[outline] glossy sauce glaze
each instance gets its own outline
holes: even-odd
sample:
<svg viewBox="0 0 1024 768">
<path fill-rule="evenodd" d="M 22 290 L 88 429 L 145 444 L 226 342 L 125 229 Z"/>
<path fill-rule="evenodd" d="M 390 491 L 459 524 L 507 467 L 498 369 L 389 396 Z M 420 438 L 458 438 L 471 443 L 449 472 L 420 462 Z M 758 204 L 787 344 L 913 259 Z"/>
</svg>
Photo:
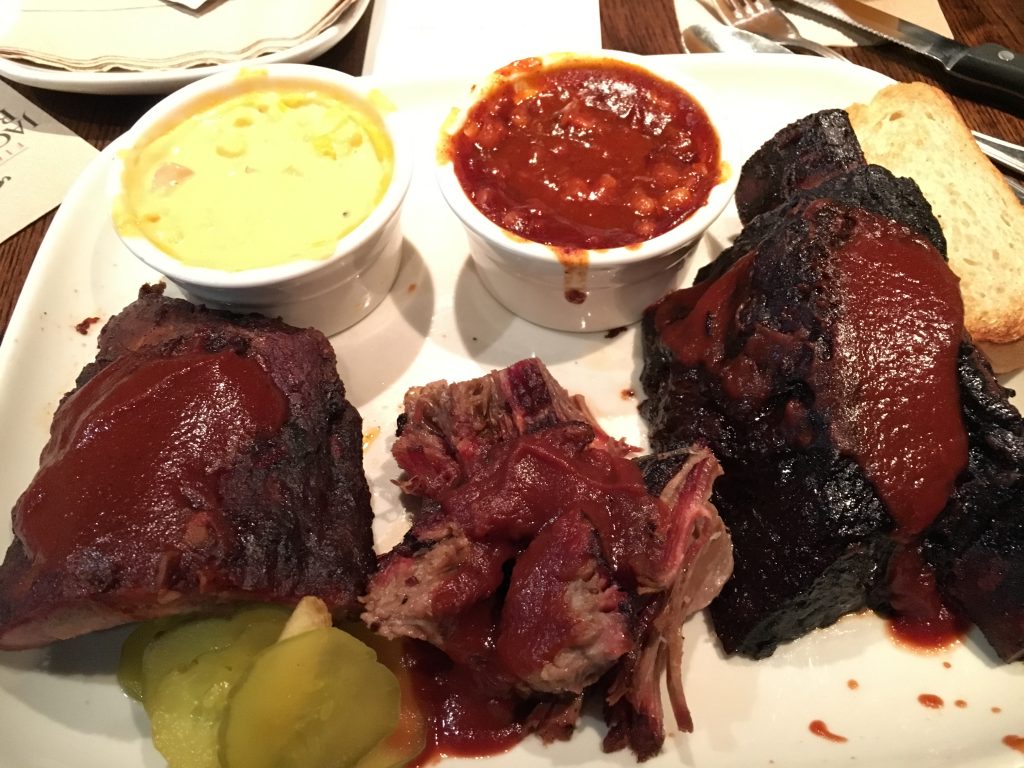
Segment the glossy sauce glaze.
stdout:
<svg viewBox="0 0 1024 768">
<path fill-rule="evenodd" d="M 956 372 L 959 344 L 963 334 L 963 308 L 956 277 L 929 242 L 898 224 L 862 210 L 851 209 L 845 214 L 846 231 L 820 281 L 819 303 L 831 305 L 831 343 L 827 352 L 817 349 L 812 377 L 834 441 L 841 451 L 855 457 L 894 518 L 900 538 L 911 538 L 929 525 L 948 500 L 958 474 L 967 464 L 967 444 Z M 757 402 L 773 394 L 772 358 L 793 353 L 787 347 L 802 344 L 799 334 L 783 334 L 756 324 L 749 335 L 735 328 L 748 299 L 753 259 L 747 254 L 717 280 L 674 293 L 656 307 L 655 324 L 675 357 L 687 367 L 702 367 L 717 374 L 728 397 Z M 803 214 L 813 229 L 821 204 Z"/>
<path fill-rule="evenodd" d="M 711 188 L 720 180 L 720 142 L 703 108 L 684 90 L 636 66 L 612 60 L 571 60 L 547 66 L 537 59 L 526 59 L 501 71 L 502 81 L 471 107 L 464 124 L 451 140 L 450 153 L 459 182 L 477 208 L 494 223 L 526 239 L 569 250 L 610 248 L 635 244 L 668 231 L 706 203 Z"/>
<path fill-rule="evenodd" d="M 834 383 L 835 399 L 828 408 L 832 417 L 831 431 L 839 448 L 855 456 L 896 523 L 897 549 L 889 560 L 888 597 L 895 614 L 890 622 L 890 635 L 902 646 L 922 650 L 942 649 L 956 643 L 969 627 L 942 602 L 932 573 L 913 541 L 944 508 L 967 461 L 967 438 L 961 410 L 956 361 L 963 332 L 963 306 L 957 278 L 928 241 L 900 225 L 863 212 L 857 216 L 857 227 L 838 254 L 842 267 L 836 271 L 842 306 L 833 361 L 821 370 Z"/>
<path fill-rule="evenodd" d="M 526 736 L 525 713 L 518 710 L 515 699 L 499 688 L 492 696 L 486 691 L 487 685 L 469 667 L 455 663 L 443 652 L 426 643 L 414 641 L 405 643 L 403 665 L 410 673 L 417 701 L 425 717 L 427 729 L 426 746 L 413 765 L 420 766 L 432 763 L 444 757 L 479 757 L 501 753 L 512 748 Z"/>
<path fill-rule="evenodd" d="M 702 283 L 674 292 L 656 305 L 655 324 L 665 343 L 679 361 L 688 367 L 703 367 L 721 374 L 726 391 L 732 396 L 741 387 L 749 398 L 765 394 L 759 384 L 756 388 L 756 394 L 730 374 L 729 363 L 726 359 L 726 344 L 732 322 L 743 299 L 751 265 L 751 257 L 742 258 L 718 280 Z M 739 365 L 744 366 L 747 355 L 739 355 Z M 674 322 L 678 318 L 683 318 L 682 322 Z"/>
<path fill-rule="evenodd" d="M 832 431 L 840 448 L 856 456 L 896 522 L 900 535 L 913 536 L 927 527 L 945 505 L 967 460 L 967 440 L 961 412 L 957 367 L 958 348 L 963 335 L 963 306 L 956 276 L 927 240 L 894 223 L 862 211 L 856 218 L 857 227 L 838 254 L 842 264 L 836 272 L 841 306 L 834 363 L 824 373 L 836 382 Z"/>
<path fill-rule="evenodd" d="M 901 225 L 860 209 L 847 209 L 831 257 L 807 290 L 814 291 L 829 328 L 827 349 L 817 347 L 810 380 L 832 440 L 840 451 L 855 458 L 891 515 L 899 548 L 890 565 L 891 602 L 898 615 L 891 631 L 900 642 L 919 648 L 945 647 L 956 641 L 966 629 L 938 599 L 934 577 L 912 543 L 944 508 L 967 461 L 967 439 L 961 409 L 956 363 L 963 334 L 963 307 L 957 279 L 931 243 Z M 801 333 L 780 333 L 761 324 L 737 329 L 748 306 L 755 265 L 753 254 L 746 254 L 719 278 L 674 293 L 655 307 L 654 322 L 664 342 L 684 366 L 712 371 L 729 398 L 757 403 L 777 395 L 772 361 L 807 355 Z M 792 441 L 809 443 L 817 438 L 798 404 L 792 404 Z M 811 236 L 831 204 L 814 203 L 803 215 Z M 824 235 L 836 239 L 835 229 Z"/>
<path fill-rule="evenodd" d="M 890 559 L 888 573 L 889 603 L 896 613 L 889 623 L 890 636 L 899 646 L 914 650 L 933 651 L 951 647 L 960 641 L 969 628 L 968 622 L 955 616 L 939 595 L 933 570 L 924 562 L 918 547 L 911 545 L 898 545 Z"/>
<path fill-rule="evenodd" d="M 217 483 L 220 470 L 228 466 L 236 452 L 279 430 L 288 414 L 285 396 L 258 363 L 228 351 L 142 360 L 127 355 L 111 363 L 71 395 L 56 416 L 38 474 L 16 510 L 15 526 L 29 551 L 44 552 L 51 568 L 71 559 L 102 562 L 108 558 L 156 578 L 171 550 L 199 546 L 219 528 Z"/>
</svg>

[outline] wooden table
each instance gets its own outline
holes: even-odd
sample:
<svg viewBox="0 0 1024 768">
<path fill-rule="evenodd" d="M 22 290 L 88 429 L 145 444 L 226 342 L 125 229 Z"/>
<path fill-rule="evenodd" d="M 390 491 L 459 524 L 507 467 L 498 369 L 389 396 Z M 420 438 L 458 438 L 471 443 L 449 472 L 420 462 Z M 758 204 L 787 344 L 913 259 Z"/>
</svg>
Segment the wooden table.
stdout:
<svg viewBox="0 0 1024 768">
<path fill-rule="evenodd" d="M 67 94 L 17 86 L 31 100 L 100 149 L 124 132 L 158 97 Z M 956 86 L 941 77 L 941 69 L 895 44 L 866 48 L 846 49 L 849 60 L 900 80 L 924 80 L 951 90 L 970 127 L 1024 145 L 1024 119 L 977 103 L 953 90 Z M 672 0 L 600 0 L 603 44 L 608 48 L 644 54 L 683 53 Z M 939 0 L 956 39 L 971 45 L 994 40 L 1018 51 L 1024 51 L 1024 4 L 1017 0 Z M 53 217 L 51 212 L 0 245 L 0 339 L 6 330 L 11 313 L 37 249 Z M 360 75 L 367 42 L 371 12 L 367 13 L 351 35 L 315 62 Z"/>
</svg>

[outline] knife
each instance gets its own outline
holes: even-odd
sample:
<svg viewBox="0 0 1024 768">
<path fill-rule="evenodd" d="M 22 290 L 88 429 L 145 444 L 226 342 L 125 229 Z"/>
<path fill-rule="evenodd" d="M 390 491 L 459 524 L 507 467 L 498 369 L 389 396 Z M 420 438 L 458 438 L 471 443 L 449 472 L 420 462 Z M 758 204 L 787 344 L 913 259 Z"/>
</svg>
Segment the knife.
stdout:
<svg viewBox="0 0 1024 768">
<path fill-rule="evenodd" d="M 970 47 L 898 18 L 857 0 L 794 0 L 799 4 L 831 17 L 873 33 L 887 40 L 900 44 L 937 61 L 952 75 L 980 84 L 995 88 L 1019 99 L 1024 98 L 1024 55 L 992 42 Z"/>
<path fill-rule="evenodd" d="M 690 53 L 729 52 L 739 52 L 760 53 L 765 52 L 793 54 L 790 50 L 763 37 L 731 27 L 716 24 L 702 25 L 698 24 L 687 27 L 682 32 L 683 47 Z M 995 162 L 1024 174 L 1024 158 L 1021 147 L 984 134 L 972 131 L 979 146 L 984 153 Z M 1003 174 L 1004 179 L 1019 200 L 1024 204 L 1024 186 L 1009 175 Z"/>
</svg>

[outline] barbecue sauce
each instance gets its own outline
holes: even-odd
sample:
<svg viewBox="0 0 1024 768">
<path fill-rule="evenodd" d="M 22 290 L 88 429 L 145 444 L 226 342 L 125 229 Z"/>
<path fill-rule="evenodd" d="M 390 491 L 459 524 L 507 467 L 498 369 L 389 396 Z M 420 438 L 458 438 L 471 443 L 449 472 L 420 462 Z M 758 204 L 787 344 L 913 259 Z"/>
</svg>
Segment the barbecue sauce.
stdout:
<svg viewBox="0 0 1024 768">
<path fill-rule="evenodd" d="M 928 241 L 897 224 L 865 212 L 854 213 L 855 229 L 837 255 L 836 281 L 841 304 L 833 363 L 822 372 L 831 380 L 833 433 L 839 448 L 855 455 L 896 522 L 903 537 L 917 535 L 930 524 L 946 504 L 967 459 L 967 440 L 961 412 L 957 367 L 958 348 L 963 336 L 963 306 L 957 278 Z"/>
<path fill-rule="evenodd" d="M 891 515 L 900 547 L 891 564 L 890 601 L 898 615 L 891 628 L 899 642 L 918 647 L 943 647 L 956 641 L 966 629 L 939 600 L 932 572 L 911 544 L 944 508 L 967 461 L 967 438 L 961 410 L 956 360 L 963 335 L 963 307 L 957 279 L 931 243 L 900 224 L 863 210 L 819 200 L 803 210 L 809 241 L 790 244 L 795 265 L 785 265 L 806 280 L 798 289 L 814 292 L 812 312 L 825 328 L 817 341 L 814 327 L 804 327 L 790 299 L 769 269 L 754 261 L 758 254 L 745 254 L 721 277 L 669 295 L 654 307 L 654 323 L 665 344 L 685 367 L 707 369 L 721 385 L 726 396 L 747 403 L 766 403 L 792 373 L 778 368 L 777 360 L 799 360 L 814 356 L 807 378 L 814 391 L 814 408 L 822 414 L 830 438 L 840 451 L 855 458 Z M 810 445 L 819 433 L 804 403 L 791 398 L 781 413 L 780 431 L 795 445 Z M 747 318 L 760 302 L 786 304 L 778 316 L 779 329 Z M 814 260 L 821 247 L 829 250 L 829 258 L 802 264 L 804 249 Z"/>
<path fill-rule="evenodd" d="M 723 174 L 718 136 L 702 106 L 685 90 L 638 67 L 614 60 L 579 58 L 548 65 L 534 58 L 514 63 L 497 74 L 496 81 L 468 111 L 465 122 L 441 153 L 453 161 L 455 174 L 472 203 L 494 223 L 526 239 L 562 248 L 566 267 L 587 262 L 584 250 L 631 246 L 668 231 L 703 206 Z"/>
<path fill-rule="evenodd" d="M 889 623 L 890 636 L 901 646 L 921 650 L 937 650 L 954 645 L 967 631 L 970 625 L 964 620 L 956 616 L 945 604 L 938 593 L 934 572 L 924 560 L 917 546 L 899 546 L 890 559 L 888 574 L 889 604 L 896 614 Z"/>
<path fill-rule="evenodd" d="M 426 746 L 415 762 L 416 766 L 426 765 L 445 757 L 478 757 L 497 754 L 511 749 L 527 735 L 525 714 L 507 691 L 490 692 L 470 667 L 453 662 L 445 653 L 426 643 L 415 641 L 406 643 L 403 663 L 411 675 L 417 700 L 427 722 Z"/>
<path fill-rule="evenodd" d="M 943 508 L 967 459 L 967 441 L 961 413 L 956 360 L 963 333 L 963 307 L 957 279 L 930 242 L 899 224 L 863 210 L 844 208 L 828 200 L 812 203 L 803 214 L 813 241 L 817 242 L 815 229 L 822 227 L 821 242 L 831 242 L 830 258 L 822 264 L 816 283 L 805 288 L 816 292 L 822 320 L 830 325 L 827 342 L 816 342 L 811 379 L 833 441 L 840 450 L 856 459 L 892 515 L 900 538 L 907 539 L 923 531 Z M 729 397 L 757 403 L 772 395 L 779 376 L 775 361 L 796 356 L 789 347 L 815 344 L 802 329 L 788 332 L 759 323 L 742 326 L 750 298 L 749 281 L 755 279 L 753 255 L 746 255 L 718 280 L 672 294 L 655 307 L 655 323 L 666 345 L 683 365 L 712 371 Z M 793 440 L 811 440 L 801 408 L 796 402 L 786 414 Z M 782 297 L 766 295 L 767 304 Z"/>
<path fill-rule="evenodd" d="M 1024 754 L 1024 736 L 1015 735 L 1011 734 L 1012 735 L 1007 735 L 1002 739 L 1002 743 L 1011 749 L 1015 750 Z"/>
<path fill-rule="evenodd" d="M 726 390 L 735 389 L 740 382 L 731 376 L 726 361 L 726 342 L 743 298 L 752 259 L 748 256 L 741 259 L 718 280 L 678 291 L 667 297 L 657 306 L 655 321 L 665 343 L 673 352 L 680 362 L 689 367 L 701 366 L 721 374 Z M 741 364 L 748 359 L 746 355 L 740 355 Z"/>
<path fill-rule="evenodd" d="M 82 578 L 110 580 L 117 578 L 160 584 L 177 552 L 209 546 L 220 528 L 218 478 L 253 442 L 280 429 L 288 413 L 284 395 L 258 363 L 229 351 L 153 359 L 127 355 L 112 362 L 67 398 L 54 417 L 49 444 L 42 453 L 40 471 L 15 510 L 15 528 L 33 557 L 40 553 L 52 569 L 64 562 Z"/>
<path fill-rule="evenodd" d="M 826 740 L 836 743 L 846 743 L 849 738 L 835 733 L 830 730 L 824 721 L 820 720 L 814 720 L 809 725 L 809 730 L 815 735 Z"/>
</svg>

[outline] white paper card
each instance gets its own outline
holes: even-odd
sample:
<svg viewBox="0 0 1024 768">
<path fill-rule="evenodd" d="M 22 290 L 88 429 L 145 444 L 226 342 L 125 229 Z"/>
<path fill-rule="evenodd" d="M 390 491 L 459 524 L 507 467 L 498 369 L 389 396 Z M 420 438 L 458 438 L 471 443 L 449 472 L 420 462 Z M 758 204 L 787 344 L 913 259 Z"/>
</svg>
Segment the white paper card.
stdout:
<svg viewBox="0 0 1024 768">
<path fill-rule="evenodd" d="M 582 51 L 601 49 L 599 0 L 519 0 L 512 5 L 462 0 L 375 0 L 364 66 L 364 74 L 410 78 L 482 75 L 520 58 L 549 52 L 573 50 Z"/>
<path fill-rule="evenodd" d="M 0 81 L 0 242 L 4 241 L 58 205 L 71 185 L 88 163 L 98 154 L 98 150 L 4 83 Z"/>
</svg>

